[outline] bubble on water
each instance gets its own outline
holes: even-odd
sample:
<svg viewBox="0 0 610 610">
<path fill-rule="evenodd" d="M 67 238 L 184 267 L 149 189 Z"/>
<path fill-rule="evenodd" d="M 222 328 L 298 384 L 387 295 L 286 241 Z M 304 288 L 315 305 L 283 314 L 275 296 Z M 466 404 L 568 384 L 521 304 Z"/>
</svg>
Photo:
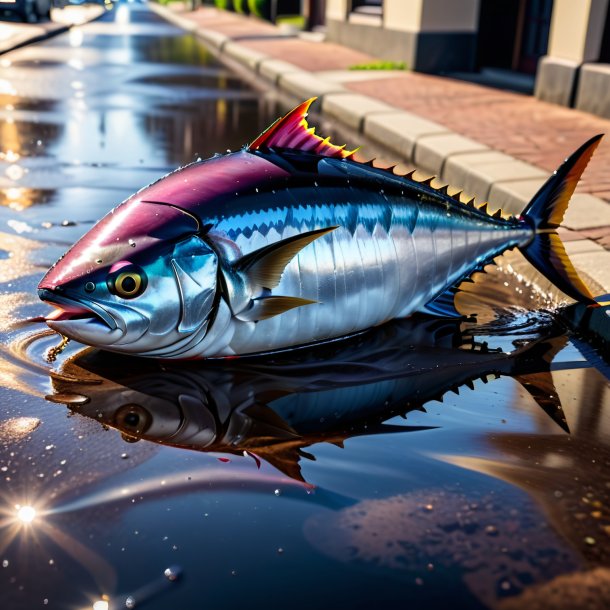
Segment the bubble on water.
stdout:
<svg viewBox="0 0 610 610">
<path fill-rule="evenodd" d="M 275 489 L 274 494 L 279 497 L 281 494 L 281 490 L 279 489 Z"/>
<path fill-rule="evenodd" d="M 9 565 L 9 561 L 6 559 L 5 558 L 2 562 L 2 566 L 3 568 L 7 568 Z"/>
<path fill-rule="evenodd" d="M 281 547 L 280 546 L 277 550 L 278 555 L 279 554 L 283 554 L 284 553 L 284 549 Z"/>
<path fill-rule="evenodd" d="M 231 573 L 232 576 L 237 576 L 237 570 L 232 570 Z"/>
<path fill-rule="evenodd" d="M 179 579 L 183 570 L 178 566 L 170 566 L 164 570 L 164 575 L 168 580 L 173 582 Z"/>
<path fill-rule="evenodd" d="M 122 453 L 120 457 L 122 458 L 120 459 L 128 459 L 128 457 L 129 457 L 127 453 Z"/>
<path fill-rule="evenodd" d="M 131 609 L 131 608 L 135 608 L 136 604 L 136 601 L 134 597 L 132 596 L 128 596 L 125 601 L 125 607 Z"/>
</svg>

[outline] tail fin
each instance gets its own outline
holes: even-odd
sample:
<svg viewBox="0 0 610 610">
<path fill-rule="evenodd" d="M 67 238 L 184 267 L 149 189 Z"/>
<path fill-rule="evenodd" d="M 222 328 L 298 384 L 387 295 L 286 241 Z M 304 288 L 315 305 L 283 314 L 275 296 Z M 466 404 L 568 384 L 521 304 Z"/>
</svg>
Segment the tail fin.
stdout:
<svg viewBox="0 0 610 610">
<path fill-rule="evenodd" d="M 530 263 L 567 295 L 581 302 L 595 303 L 594 297 L 582 281 L 568 257 L 564 247 L 556 231 L 562 220 L 578 181 L 603 136 L 603 133 L 590 139 L 577 150 L 560 166 L 535 195 L 522 214 L 522 219 L 532 225 L 535 231 L 534 240 L 520 250 Z"/>
</svg>

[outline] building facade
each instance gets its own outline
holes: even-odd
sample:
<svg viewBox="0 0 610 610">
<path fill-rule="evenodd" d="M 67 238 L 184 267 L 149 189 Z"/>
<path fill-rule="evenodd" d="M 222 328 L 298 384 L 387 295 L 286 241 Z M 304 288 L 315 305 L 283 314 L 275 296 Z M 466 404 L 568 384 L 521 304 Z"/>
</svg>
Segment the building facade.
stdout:
<svg viewBox="0 0 610 610">
<path fill-rule="evenodd" d="M 431 73 L 472 73 L 491 68 L 536 77 L 535 94 L 541 99 L 578 108 L 610 117 L 610 64 L 610 0 L 326 0 L 325 20 L 328 39 L 361 50 L 379 58 L 405 62 L 410 69 Z"/>
</svg>

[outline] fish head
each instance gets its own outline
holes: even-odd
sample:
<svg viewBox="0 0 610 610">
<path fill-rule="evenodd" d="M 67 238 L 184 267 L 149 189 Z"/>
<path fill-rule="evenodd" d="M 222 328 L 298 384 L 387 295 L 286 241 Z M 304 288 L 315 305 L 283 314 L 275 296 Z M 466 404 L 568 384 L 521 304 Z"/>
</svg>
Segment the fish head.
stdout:
<svg viewBox="0 0 610 610">
<path fill-rule="evenodd" d="M 57 310 L 47 318 L 47 324 L 55 331 L 85 344 L 117 352 L 163 357 L 165 352 L 171 352 L 195 333 L 204 336 L 211 317 L 217 291 L 217 256 L 201 236 L 200 225 L 196 217 L 174 206 L 144 201 L 136 198 L 118 206 L 81 238 L 47 273 L 39 285 L 39 297 L 54 306 Z"/>
</svg>

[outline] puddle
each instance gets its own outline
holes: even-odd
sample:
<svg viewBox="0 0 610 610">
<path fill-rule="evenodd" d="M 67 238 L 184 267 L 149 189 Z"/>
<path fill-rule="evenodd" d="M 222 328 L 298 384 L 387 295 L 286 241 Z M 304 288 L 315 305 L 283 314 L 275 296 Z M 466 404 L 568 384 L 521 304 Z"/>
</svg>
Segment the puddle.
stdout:
<svg viewBox="0 0 610 610">
<path fill-rule="evenodd" d="M 3 128 L 14 140 L 2 142 L 2 171 L 17 163 L 24 175 L 0 184 L 0 481 L 0 607 L 5 608 L 84 608 L 140 606 L 153 609 L 267 607 L 270 600 L 284 600 L 297 610 L 321 607 L 536 608 L 557 607 L 559 591 L 566 607 L 590 594 L 604 607 L 610 557 L 610 389 L 607 368 L 594 348 L 569 332 L 556 311 L 563 305 L 556 293 L 521 276 L 525 263 L 512 254 L 460 293 L 458 306 L 477 320 L 461 322 L 416 318 L 395 322 L 345 340 L 262 358 L 186 363 L 144 361 L 98 352 L 71 341 L 52 363 L 46 357 L 61 339 L 39 322 L 48 309 L 36 297 L 36 284 L 48 266 L 96 220 L 134 191 L 181 162 L 243 145 L 278 113 L 231 77 L 219 85 L 223 70 L 191 36 L 150 35 L 159 22 L 143 5 L 129 4 L 130 29 L 113 36 L 111 14 L 84 31 L 80 47 L 72 47 L 67 35 L 33 48 L 14 67 L 16 81 L 36 73 L 29 60 L 46 63 L 43 72 L 72 71 L 69 54 L 83 51 L 84 72 L 96 70 L 109 48 L 104 86 L 83 91 L 87 108 L 74 114 L 75 89 L 48 94 L 52 101 L 9 96 L 14 108 L 35 112 Z M 201 75 L 189 69 L 172 78 L 152 64 L 202 66 Z M 135 76 L 116 69 L 126 59 L 147 62 Z M 191 88 L 210 99 L 170 98 L 174 90 Z M 35 139 L 39 128 L 45 129 L 40 152 Z"/>
</svg>

